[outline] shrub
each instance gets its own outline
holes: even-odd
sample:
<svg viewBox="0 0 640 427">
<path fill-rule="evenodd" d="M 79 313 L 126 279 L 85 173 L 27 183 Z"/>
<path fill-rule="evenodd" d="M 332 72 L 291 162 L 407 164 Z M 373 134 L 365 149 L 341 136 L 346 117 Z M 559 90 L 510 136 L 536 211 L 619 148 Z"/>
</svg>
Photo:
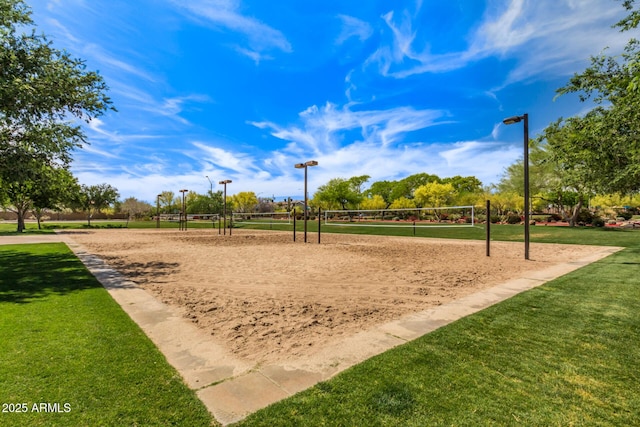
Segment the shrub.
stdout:
<svg viewBox="0 0 640 427">
<path fill-rule="evenodd" d="M 591 224 L 594 217 L 593 213 L 587 209 L 582 209 L 579 213 L 577 218 L 577 222 L 580 223 L 587 224 Z"/>
<path fill-rule="evenodd" d="M 554 214 L 550 214 L 547 219 L 548 222 L 557 221 L 561 221 L 563 217 L 558 214 L 552 213 Z"/>
<path fill-rule="evenodd" d="M 605 223 L 605 221 L 603 218 L 599 217 L 594 217 L 591 222 L 593 226 L 598 227 L 604 227 Z"/>
<path fill-rule="evenodd" d="M 500 216 L 494 215 L 493 214 L 490 218 L 490 222 L 494 224 L 501 222 L 501 220 Z"/>
<path fill-rule="evenodd" d="M 509 224 L 519 224 L 522 220 L 520 216 L 515 214 L 508 214 L 506 222 Z"/>
<path fill-rule="evenodd" d="M 463 217 L 459 214 L 452 214 L 450 215 L 449 216 L 449 220 L 455 222 L 461 219 Z"/>
<path fill-rule="evenodd" d="M 623 218 L 623 219 L 627 221 L 631 219 L 633 216 L 634 215 L 630 212 L 626 211 L 622 212 L 619 212 L 618 215 L 619 216 Z"/>
</svg>

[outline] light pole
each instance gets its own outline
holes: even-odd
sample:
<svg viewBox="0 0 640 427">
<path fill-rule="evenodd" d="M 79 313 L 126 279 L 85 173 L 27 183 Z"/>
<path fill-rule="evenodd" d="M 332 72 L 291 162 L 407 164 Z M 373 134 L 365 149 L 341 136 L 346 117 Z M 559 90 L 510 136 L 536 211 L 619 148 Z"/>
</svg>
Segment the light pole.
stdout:
<svg viewBox="0 0 640 427">
<path fill-rule="evenodd" d="M 163 195 L 159 194 L 157 196 L 157 219 L 156 228 L 160 228 L 160 197 Z"/>
<path fill-rule="evenodd" d="M 313 160 L 302 163 L 295 164 L 295 168 L 301 169 L 304 168 L 304 242 L 307 243 L 307 227 L 308 211 L 307 213 L 308 205 L 307 180 L 307 174 L 308 167 L 313 166 L 317 166 L 319 162 Z"/>
<path fill-rule="evenodd" d="M 528 114 L 525 113 L 521 116 L 514 116 L 504 119 L 503 122 L 506 125 L 517 123 L 523 120 L 524 128 L 524 157 L 523 161 L 524 165 L 524 227 L 525 255 L 525 259 L 529 260 L 530 227 L 529 212 L 529 141 L 528 118 Z"/>
<path fill-rule="evenodd" d="M 224 231 L 224 235 L 226 235 L 226 209 L 227 203 L 226 205 L 227 184 L 232 183 L 232 180 L 223 180 L 218 182 L 220 183 L 218 184 L 223 184 L 224 186 L 223 207 L 223 215 Z M 230 233 L 231 235 L 231 230 Z"/>
<path fill-rule="evenodd" d="M 182 189 L 178 191 L 182 193 L 182 216 L 184 223 L 181 220 L 181 230 L 187 230 L 187 218 L 185 200 L 185 194 L 190 190 L 184 189 Z"/>
<path fill-rule="evenodd" d="M 205 176 L 209 182 L 210 184 L 210 191 L 208 199 L 208 208 L 209 213 L 212 213 L 212 208 L 213 190 L 213 184 L 209 176 Z M 212 223 L 213 225 L 213 220 Z"/>
<path fill-rule="evenodd" d="M 209 182 L 210 184 L 210 194 L 214 193 L 213 192 L 213 184 L 211 180 L 208 176 L 205 176 Z"/>
</svg>

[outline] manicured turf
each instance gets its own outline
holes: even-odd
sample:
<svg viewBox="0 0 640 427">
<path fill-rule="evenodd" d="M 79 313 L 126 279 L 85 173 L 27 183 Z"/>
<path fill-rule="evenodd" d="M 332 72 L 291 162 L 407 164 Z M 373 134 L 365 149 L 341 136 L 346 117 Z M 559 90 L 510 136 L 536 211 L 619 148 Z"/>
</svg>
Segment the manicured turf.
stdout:
<svg viewBox="0 0 640 427">
<path fill-rule="evenodd" d="M 208 426 L 212 421 L 207 410 L 145 335 L 130 319 L 64 244 L 0 246 L 0 405 L 0 425 L 13 426 Z"/>
<path fill-rule="evenodd" d="M 640 425 L 640 285 L 640 248 L 634 247 L 622 252 L 438 330 L 417 340 L 362 363 L 330 380 L 254 414 L 238 425 L 247 426 L 284 426 L 365 425 L 369 426 L 504 425 L 566 426 L 571 425 Z"/>
</svg>

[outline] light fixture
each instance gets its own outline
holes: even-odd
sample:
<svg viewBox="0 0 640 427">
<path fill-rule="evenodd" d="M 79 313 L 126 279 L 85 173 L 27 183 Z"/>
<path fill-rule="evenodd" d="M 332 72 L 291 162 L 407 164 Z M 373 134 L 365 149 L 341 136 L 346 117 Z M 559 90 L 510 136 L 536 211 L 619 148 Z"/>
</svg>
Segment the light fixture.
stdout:
<svg viewBox="0 0 640 427">
<path fill-rule="evenodd" d="M 521 116 L 515 116 L 509 117 L 503 120 L 504 125 L 508 125 L 518 123 L 523 120 L 524 124 L 524 157 L 523 161 L 524 165 L 524 230 L 525 252 L 525 259 L 529 260 L 530 233 L 529 204 L 529 141 L 528 118 L 528 114 L 524 114 Z"/>
</svg>

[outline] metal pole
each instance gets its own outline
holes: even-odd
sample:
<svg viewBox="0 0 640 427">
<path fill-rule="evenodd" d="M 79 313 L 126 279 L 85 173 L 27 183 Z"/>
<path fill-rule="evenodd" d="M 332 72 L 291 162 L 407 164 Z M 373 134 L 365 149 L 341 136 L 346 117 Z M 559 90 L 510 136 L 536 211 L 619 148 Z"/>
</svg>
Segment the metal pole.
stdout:
<svg viewBox="0 0 640 427">
<path fill-rule="evenodd" d="M 296 219 L 295 208 L 293 211 L 293 240 L 295 243 L 296 239 Z"/>
<path fill-rule="evenodd" d="M 490 226 L 491 222 L 490 207 L 490 202 L 488 199 L 486 202 L 486 256 L 490 258 Z"/>
<path fill-rule="evenodd" d="M 156 228 L 160 228 L 160 210 L 159 212 L 160 206 L 159 208 L 160 200 L 160 195 L 158 195 L 157 198 L 157 215 Z"/>
<path fill-rule="evenodd" d="M 226 197 L 226 183 L 224 183 L 224 190 L 223 209 L 223 221 L 224 231 L 224 235 L 226 235 Z"/>
<path fill-rule="evenodd" d="M 304 198 L 304 242 L 307 243 L 307 225 L 308 213 L 307 208 L 308 210 L 307 203 L 308 205 L 307 184 L 307 173 L 308 167 L 305 163 L 304 172 L 304 193 L 305 191 Z"/>
<path fill-rule="evenodd" d="M 321 242 L 321 209 L 319 206 L 318 211 L 318 244 L 322 243 Z"/>
<path fill-rule="evenodd" d="M 524 221 L 525 255 L 525 259 L 529 260 L 530 233 L 529 200 L 529 139 L 528 118 L 528 114 L 524 114 L 524 186 Z"/>
<path fill-rule="evenodd" d="M 504 124 L 508 125 L 524 121 L 524 157 L 523 161 L 524 171 L 524 230 L 525 254 L 525 260 L 529 260 L 530 226 L 530 208 L 529 185 L 529 137 L 528 114 L 526 113 L 521 116 L 515 116 L 509 117 L 503 120 Z"/>
</svg>

